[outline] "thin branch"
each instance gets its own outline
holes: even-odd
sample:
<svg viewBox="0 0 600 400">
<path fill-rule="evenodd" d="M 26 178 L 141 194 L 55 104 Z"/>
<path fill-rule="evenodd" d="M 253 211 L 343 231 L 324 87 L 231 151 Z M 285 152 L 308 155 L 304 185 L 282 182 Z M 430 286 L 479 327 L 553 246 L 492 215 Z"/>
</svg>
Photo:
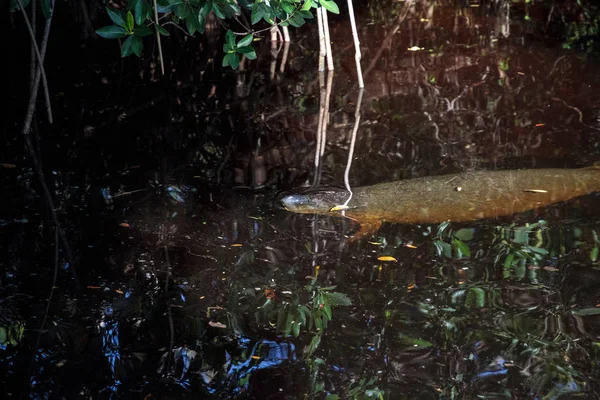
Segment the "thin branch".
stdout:
<svg viewBox="0 0 600 400">
<path fill-rule="evenodd" d="M 73 278 L 78 285 L 75 263 L 70 245 L 62 228 L 59 222 L 52 197 L 48 188 L 40 162 L 31 138 L 30 132 L 41 77 L 44 72 L 41 66 L 44 59 L 40 57 L 40 65 L 35 76 L 26 113 L 22 131 L 27 149 L 32 160 L 35 172 L 38 176 L 44 197 L 50 212 L 51 221 L 55 225 L 62 243 L 66 256 L 71 268 Z M 45 55 L 54 8 L 54 1 L 48 19 L 47 19 L 42 42 L 42 51 Z M 17 0 L 21 7 L 22 5 L 21 0 Z"/>
<path fill-rule="evenodd" d="M 344 181 L 346 189 L 349 193 L 349 197 L 343 205 L 347 206 L 352 198 L 353 194 L 349 181 L 349 173 L 351 168 L 356 140 L 357 132 L 360 125 L 362 100 L 364 92 L 364 88 L 360 88 L 359 91 L 358 98 L 355 111 L 355 120 L 352 131 L 351 136 L 351 141 L 348 155 L 348 159 L 344 175 Z M 345 213 L 342 209 L 342 215 L 345 215 Z"/>
<path fill-rule="evenodd" d="M 29 19 L 26 12 L 21 0 L 17 0 L 17 2 L 24 18 L 30 37 L 32 44 L 38 63 L 38 70 L 41 71 L 41 75 L 43 83 L 46 104 L 49 123 L 52 124 L 53 122 L 52 112 L 51 110 L 49 93 L 47 80 L 44 67 L 43 66 L 43 58 L 38 47 L 35 35 Z M 51 14 L 48 19 L 50 20 L 53 12 L 54 6 L 54 1 L 52 4 Z M 48 29 L 50 24 L 47 24 Z"/>
<path fill-rule="evenodd" d="M 327 54 L 327 68 L 330 72 L 334 70 L 333 56 L 332 52 L 330 34 L 328 22 L 327 11 L 324 7 L 321 7 L 322 12 L 323 24 L 323 29 L 325 38 L 325 42 Z"/>
<path fill-rule="evenodd" d="M 159 54 L 159 58 L 161 66 L 161 70 L 163 77 L 165 73 L 165 72 L 163 56 L 162 52 L 161 39 L 161 35 L 158 31 L 157 34 L 157 39 Z M 154 10 L 155 24 L 159 27 L 158 16 L 157 8 L 157 4 L 156 0 L 153 0 L 154 6 Z"/>
<path fill-rule="evenodd" d="M 49 313 L 51 304 L 56 286 L 57 280 L 58 271 L 59 255 L 59 232 L 57 227 L 55 225 L 54 260 L 54 271 L 52 283 L 51 288 L 46 307 L 43 320 L 40 326 L 39 331 L 33 353 L 28 377 L 31 378 L 35 362 L 37 350 L 38 350 L 47 320 Z"/>
<path fill-rule="evenodd" d="M 348 3 L 349 13 L 351 24 L 353 36 L 355 47 L 355 58 L 358 80 L 358 84 L 359 88 L 364 88 L 364 84 L 361 66 L 360 62 L 361 58 L 360 44 L 358 36 L 354 14 L 353 4 L 352 0 L 348 0 L 347 3 Z"/>
</svg>

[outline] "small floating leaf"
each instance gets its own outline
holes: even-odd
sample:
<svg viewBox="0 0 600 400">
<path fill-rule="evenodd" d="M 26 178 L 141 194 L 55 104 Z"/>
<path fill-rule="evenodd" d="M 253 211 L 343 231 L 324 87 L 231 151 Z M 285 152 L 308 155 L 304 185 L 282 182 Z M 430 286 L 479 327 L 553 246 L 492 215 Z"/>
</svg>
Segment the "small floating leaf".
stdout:
<svg viewBox="0 0 600 400">
<path fill-rule="evenodd" d="M 244 244 L 237 243 L 236 244 L 232 244 L 231 247 L 242 247 L 243 245 Z"/>
<path fill-rule="evenodd" d="M 387 262 L 389 261 L 398 262 L 396 261 L 398 260 L 391 256 L 379 256 L 378 259 L 379 261 L 383 261 Z"/>
<path fill-rule="evenodd" d="M 548 191 L 547 190 L 539 189 L 525 189 L 524 192 L 535 193 L 548 193 Z"/>
<path fill-rule="evenodd" d="M 345 210 L 349 208 L 347 205 L 337 205 L 333 207 L 329 210 L 329 212 L 340 211 Z"/>
<path fill-rule="evenodd" d="M 404 247 L 412 248 L 410 249 L 415 249 L 418 247 L 409 243 L 408 243 L 404 245 L 406 246 Z"/>
</svg>

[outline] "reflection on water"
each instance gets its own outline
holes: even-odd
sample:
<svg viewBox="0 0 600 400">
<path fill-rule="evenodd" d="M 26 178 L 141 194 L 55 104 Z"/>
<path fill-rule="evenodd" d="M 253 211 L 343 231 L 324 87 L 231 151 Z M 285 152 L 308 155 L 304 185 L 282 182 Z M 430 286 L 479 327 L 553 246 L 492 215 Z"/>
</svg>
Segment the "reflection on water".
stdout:
<svg viewBox="0 0 600 400">
<path fill-rule="evenodd" d="M 99 124 L 75 143 L 57 164 L 53 187 L 78 252 L 83 290 L 72 290 L 62 275 L 37 352 L 32 358 L 49 285 L 48 249 L 33 240 L 45 227 L 32 228 L 39 219 L 7 191 L 0 194 L 12 206 L 0 213 L 0 246 L 6 253 L 0 306 L 1 382 L 13 396 L 24 391 L 29 380 L 33 398 L 63 397 L 134 398 L 445 398 L 597 398 L 600 394 L 597 382 L 600 338 L 599 199 L 596 193 L 540 209 L 473 222 L 384 224 L 358 240 L 348 240 L 358 228 L 355 220 L 325 215 L 296 215 L 279 208 L 280 191 L 314 185 L 343 187 L 350 147 L 353 153 L 347 179 L 352 188 L 402 179 L 487 170 L 584 167 L 600 160 L 598 73 L 591 6 L 470 1 L 460 6 L 425 1 L 367 3 L 359 11 L 366 90 L 359 102 L 348 25 L 343 18 L 330 20 L 336 67 L 329 101 L 322 97 L 328 82 L 316 73 L 314 27 L 305 28 L 286 51 L 285 65 L 268 43 L 258 61 L 244 63 L 239 72 L 223 75 L 204 59 L 196 59 L 176 73 L 180 82 L 166 98 L 162 88 L 156 104 L 132 95 L 136 112 L 123 113 L 113 126 L 102 125 L 95 114 L 83 115 L 86 124 Z M 31 176 L 25 172 L 1 178 L 17 192 L 32 195 Z M 66 102 L 91 101 L 86 95 L 65 93 Z M 350 140 L 359 114 L 355 144 Z M 124 108 L 121 98 L 107 99 Z"/>
</svg>

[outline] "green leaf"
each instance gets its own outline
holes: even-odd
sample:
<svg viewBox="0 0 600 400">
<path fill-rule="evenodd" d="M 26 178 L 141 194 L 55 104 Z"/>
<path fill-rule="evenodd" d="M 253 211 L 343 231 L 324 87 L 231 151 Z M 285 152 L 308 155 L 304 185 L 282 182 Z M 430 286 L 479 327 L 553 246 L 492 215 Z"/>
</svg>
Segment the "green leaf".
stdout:
<svg viewBox="0 0 600 400">
<path fill-rule="evenodd" d="M 134 29 L 134 34 L 137 36 L 143 37 L 151 35 L 153 33 L 151 29 L 148 26 L 142 25 L 138 26 Z"/>
<path fill-rule="evenodd" d="M 294 322 L 292 325 L 292 332 L 295 337 L 298 337 L 300 333 L 300 322 L 298 321 L 294 321 Z"/>
<path fill-rule="evenodd" d="M 227 66 L 231 66 L 231 68 L 235 70 L 239 65 L 240 59 L 239 61 L 239 56 L 235 53 L 229 53 L 224 56 L 222 65 L 225 67 Z"/>
<path fill-rule="evenodd" d="M 313 19 L 313 15 L 310 11 L 300 10 L 299 9 L 298 14 L 301 16 L 305 19 Z"/>
<path fill-rule="evenodd" d="M 339 14 L 340 12 L 338 7 L 336 3 L 332 0 L 319 0 L 320 4 L 326 9 L 331 12 L 335 14 Z"/>
<path fill-rule="evenodd" d="M 130 35 L 123 43 L 122 47 L 121 52 L 122 57 L 126 57 L 132 54 L 138 55 L 136 56 L 140 57 L 143 46 L 142 41 L 140 37 L 134 35 Z"/>
<path fill-rule="evenodd" d="M 298 14 L 294 14 L 288 21 L 290 24 L 291 25 L 295 27 L 301 27 L 305 22 L 304 18 L 300 15 Z"/>
<path fill-rule="evenodd" d="M 208 0 L 199 10 L 199 16 L 201 15 L 204 19 L 208 16 L 210 12 L 213 8 L 213 2 L 212 0 Z"/>
<path fill-rule="evenodd" d="M 146 9 L 145 4 L 143 0 L 137 0 L 135 3 L 133 10 L 134 10 L 135 23 L 138 25 L 142 25 L 144 22 L 146 15 L 145 11 Z"/>
<path fill-rule="evenodd" d="M 306 357 L 311 357 L 315 350 L 319 347 L 321 340 L 321 334 L 317 334 L 315 335 L 314 335 L 310 343 L 305 349 L 304 353 L 308 356 Z"/>
<path fill-rule="evenodd" d="M 548 255 L 549 253 L 547 249 L 533 246 L 529 246 L 526 248 L 532 252 L 542 255 Z"/>
<path fill-rule="evenodd" d="M 504 268 L 506 269 L 510 269 L 512 266 L 515 255 L 513 252 L 506 257 L 504 264 Z"/>
<path fill-rule="evenodd" d="M 590 252 L 590 259 L 592 262 L 596 262 L 598 259 L 599 249 L 596 245 Z"/>
<path fill-rule="evenodd" d="M 104 38 L 111 39 L 121 38 L 127 36 L 127 34 L 124 28 L 119 26 L 113 25 L 105 27 L 99 29 L 95 31 L 98 35 Z"/>
<path fill-rule="evenodd" d="M 3 345 L 7 343 L 8 336 L 7 333 L 6 328 L 2 327 L 0 327 L 0 345 Z"/>
<path fill-rule="evenodd" d="M 261 3 L 254 7 L 251 14 L 251 21 L 252 25 L 256 24 L 257 23 L 263 18 L 265 14 L 265 10 L 263 8 Z"/>
<path fill-rule="evenodd" d="M 156 31 L 163 36 L 170 36 L 170 34 L 166 29 L 159 25 L 154 25 Z"/>
<path fill-rule="evenodd" d="M 465 243 L 458 239 L 454 238 L 452 241 L 452 246 L 453 246 L 457 256 L 457 258 L 468 257 L 469 257 L 471 253 L 469 248 Z"/>
<path fill-rule="evenodd" d="M 454 237 L 462 241 L 468 241 L 473 239 L 473 229 L 471 228 L 466 228 L 464 229 L 460 229 L 454 233 Z"/>
<path fill-rule="evenodd" d="M 306 0 L 302 7 L 301 11 L 306 11 L 310 9 L 313 5 L 313 0 Z"/>
<path fill-rule="evenodd" d="M 581 316 L 600 315 L 600 308 L 584 308 L 586 309 L 574 310 L 572 312 L 573 315 Z"/>
<path fill-rule="evenodd" d="M 253 39 L 253 35 L 251 33 L 243 38 L 237 43 L 237 47 L 239 48 L 243 48 L 250 45 L 252 43 Z"/>
<path fill-rule="evenodd" d="M 485 305 L 485 293 L 483 289 L 479 288 L 470 288 L 467 293 L 465 302 L 465 306 L 472 308 L 474 307 L 479 308 L 483 308 Z"/>
<path fill-rule="evenodd" d="M 13 2 L 11 2 L 12 8 L 11 6 L 11 11 L 15 11 L 19 10 L 19 6 L 16 0 L 13 0 Z M 22 0 L 22 4 L 24 9 L 26 9 L 30 2 L 30 0 Z"/>
<path fill-rule="evenodd" d="M 228 30 L 226 34 L 226 42 L 232 49 L 236 47 L 236 45 L 235 40 L 236 36 L 233 31 L 229 30 Z"/>
<path fill-rule="evenodd" d="M 295 10 L 295 8 L 293 4 L 285 2 L 282 2 L 281 4 L 281 8 L 288 14 L 292 14 Z"/>
<path fill-rule="evenodd" d="M 41 9 L 44 16 L 47 20 L 49 18 L 52 10 L 52 4 L 51 0 L 41 0 Z"/>
<path fill-rule="evenodd" d="M 351 306 L 352 302 L 350 298 L 348 298 L 345 294 L 338 292 L 331 292 L 327 293 L 321 293 L 323 294 L 323 298 L 326 299 L 327 303 L 328 303 L 333 306 Z"/>
<path fill-rule="evenodd" d="M 222 19 L 226 19 L 226 17 L 220 5 L 216 2 L 214 2 L 213 5 L 212 10 L 217 18 Z"/>
<path fill-rule="evenodd" d="M 436 248 L 438 256 L 442 256 L 442 255 L 448 258 L 452 258 L 452 246 L 448 243 L 445 242 L 441 240 L 437 240 L 433 242 Z"/>
<path fill-rule="evenodd" d="M 112 8 L 107 7 L 106 9 L 108 14 L 110 18 L 115 24 L 124 28 L 127 29 L 126 15 L 123 11 Z"/>
<path fill-rule="evenodd" d="M 132 11 L 128 11 L 127 14 L 127 28 L 128 32 L 132 32 L 135 24 L 134 23 L 134 18 L 132 13 L 130 12 Z"/>
<path fill-rule="evenodd" d="M 328 320 L 331 320 L 332 318 L 332 310 L 330 304 L 324 302 L 323 311 Z"/>
<path fill-rule="evenodd" d="M 257 56 L 255 51 L 251 46 L 247 46 L 245 47 L 237 48 L 237 52 L 244 55 L 244 56 L 250 60 L 253 60 L 257 58 Z"/>
</svg>

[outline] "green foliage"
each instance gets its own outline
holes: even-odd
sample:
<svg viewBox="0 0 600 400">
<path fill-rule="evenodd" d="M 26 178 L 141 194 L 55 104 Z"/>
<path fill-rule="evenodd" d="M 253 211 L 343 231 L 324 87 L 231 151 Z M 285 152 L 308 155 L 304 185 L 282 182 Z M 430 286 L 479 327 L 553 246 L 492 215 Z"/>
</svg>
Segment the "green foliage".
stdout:
<svg viewBox="0 0 600 400">
<path fill-rule="evenodd" d="M 256 52 L 250 45 L 254 39 L 252 34 L 247 35 L 238 42 L 235 41 L 236 35 L 229 29 L 226 35 L 226 41 L 223 47 L 225 54 L 222 64 L 224 67 L 229 66 L 236 70 L 239 65 L 241 55 L 251 60 L 256 59 Z"/>
<path fill-rule="evenodd" d="M 225 20 L 237 19 L 245 10 L 249 12 L 251 24 L 255 25 L 263 21 L 270 26 L 278 25 L 300 27 L 309 19 L 313 19 L 312 8 L 322 7 L 334 13 L 339 13 L 339 8 L 333 0 L 274 0 L 267 2 L 263 0 L 246 1 L 226 0 L 156 0 L 156 11 L 161 15 L 160 20 L 183 25 L 189 34 L 204 33 L 207 19 L 211 13 L 226 25 Z M 99 36 L 109 39 L 125 39 L 121 48 L 122 58 L 134 54 L 141 57 L 143 47 L 143 37 L 151 35 L 153 26 L 156 33 L 165 36 L 169 36 L 168 30 L 154 22 L 154 2 L 147 0 L 129 0 L 126 7 L 127 12 L 107 7 L 107 12 L 114 25 L 104 27 L 95 31 Z M 256 31 L 246 26 L 247 32 L 237 33 L 228 28 L 223 49 L 225 54 L 221 65 L 235 69 L 239 66 L 242 56 L 252 60 L 256 58 L 256 53 L 251 44 L 259 32 L 269 31 L 269 28 Z M 241 40 L 236 43 L 236 36 L 242 36 Z"/>
<path fill-rule="evenodd" d="M 496 227 L 496 244 L 494 248 L 497 253 L 495 260 L 496 263 L 503 261 L 504 265 L 504 278 L 513 277 L 520 281 L 525 275 L 528 267 L 532 265 L 537 266 L 542 262 L 549 253 L 547 249 L 543 247 L 543 233 L 547 227 L 546 221 L 539 221 L 538 223 L 530 224 L 523 226 L 515 226 L 515 224 L 505 227 Z"/>
<path fill-rule="evenodd" d="M 332 320 L 334 308 L 340 306 L 349 306 L 353 303 L 344 293 L 334 292 L 335 287 L 320 287 L 315 279 L 305 288 L 309 295 L 308 301 L 302 302 L 300 296 L 294 295 L 280 301 L 275 301 L 269 298 L 265 302 L 255 314 L 258 325 L 273 325 L 280 332 L 287 336 L 291 335 L 298 337 L 303 329 L 310 331 L 314 329 L 320 334 L 327 328 L 328 323 Z M 315 349 L 318 345 L 317 341 L 313 346 Z"/>
<path fill-rule="evenodd" d="M 25 328 L 23 323 L 17 322 L 7 327 L 5 326 L 0 326 L 0 346 L 4 346 L 9 345 L 15 346 L 22 340 Z"/>
<path fill-rule="evenodd" d="M 459 259 L 470 256 L 471 252 L 469 247 L 465 242 L 473 239 L 473 229 L 467 228 L 454 231 L 450 228 L 450 222 L 443 222 L 438 227 L 438 231 L 434 239 L 434 245 L 437 252 L 438 256 L 444 256 L 448 258 L 455 258 Z"/>
<path fill-rule="evenodd" d="M 102 37 L 111 39 L 127 37 L 124 41 L 121 47 L 121 56 L 126 57 L 133 54 L 141 56 L 143 48 L 142 38 L 152 34 L 152 30 L 147 26 L 139 23 L 143 20 L 145 10 L 143 0 L 135 0 L 129 3 L 131 9 L 125 13 L 123 11 L 107 7 L 107 12 L 114 25 L 107 26 L 96 30 L 97 34 Z M 133 8 L 134 13 L 130 12 Z"/>
</svg>

